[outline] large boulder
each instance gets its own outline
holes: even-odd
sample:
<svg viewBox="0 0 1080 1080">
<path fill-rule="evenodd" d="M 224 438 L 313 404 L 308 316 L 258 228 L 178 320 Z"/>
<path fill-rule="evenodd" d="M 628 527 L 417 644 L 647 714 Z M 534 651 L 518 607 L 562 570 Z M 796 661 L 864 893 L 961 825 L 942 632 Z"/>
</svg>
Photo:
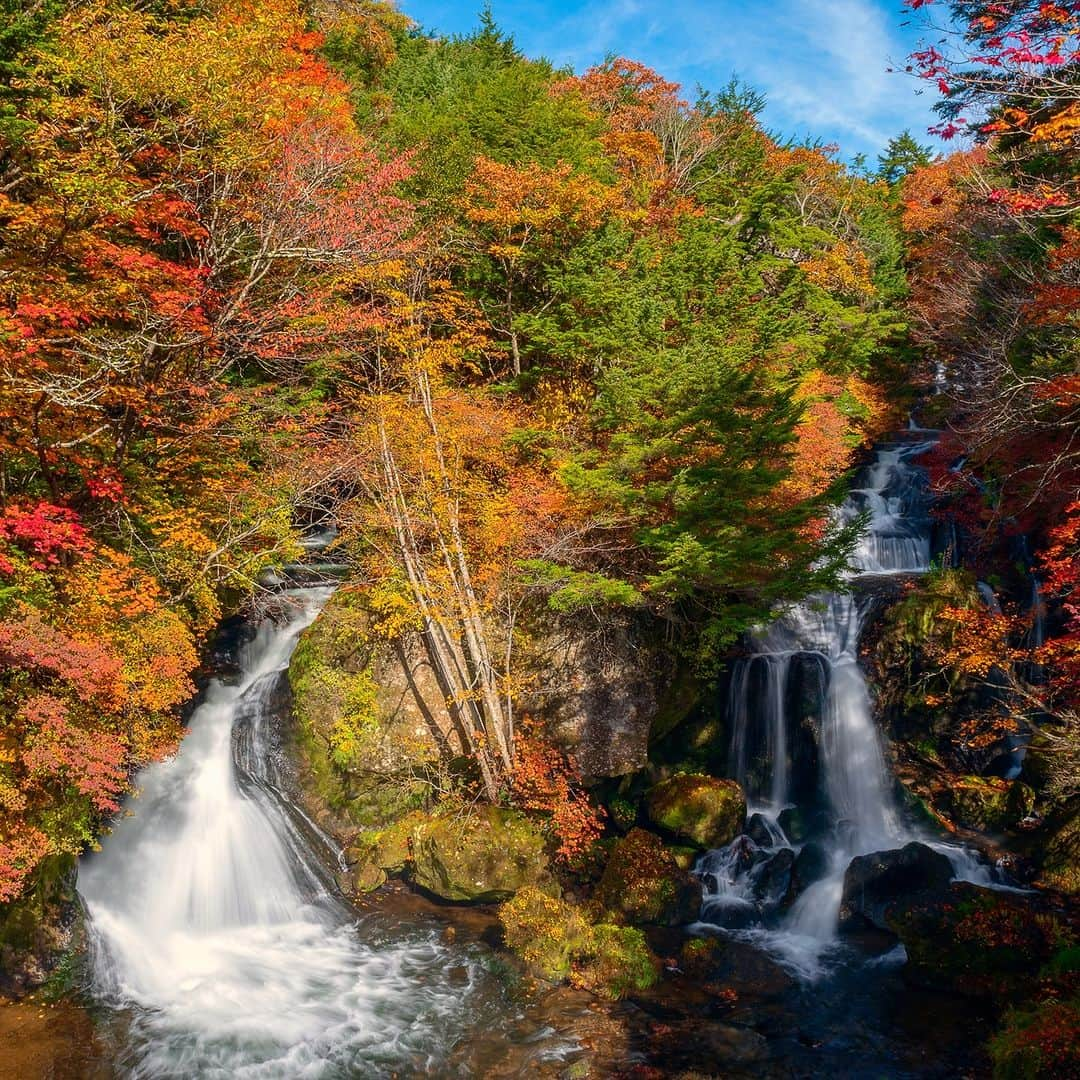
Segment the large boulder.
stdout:
<svg viewBox="0 0 1080 1080">
<path fill-rule="evenodd" d="M 885 914 L 891 905 L 929 891 L 941 891 L 947 887 L 953 876 L 952 866 L 947 857 L 924 844 L 912 842 L 900 849 L 876 852 L 854 858 L 845 872 L 839 920 L 840 930 L 851 931 L 863 929 L 869 925 L 878 929 L 889 929 Z"/>
<path fill-rule="evenodd" d="M 409 841 L 412 880 L 419 887 L 443 899 L 461 902 L 498 902 L 507 900 L 523 887 L 547 881 L 548 871 L 544 838 L 523 814 L 494 806 L 483 806 L 417 821 L 410 830 Z"/>
<path fill-rule="evenodd" d="M 793 899 L 811 885 L 828 875 L 830 864 L 829 854 L 820 842 L 810 841 L 803 845 L 796 858 L 792 870 L 789 899 Z"/>
<path fill-rule="evenodd" d="M 521 660 L 534 676 L 527 705 L 531 713 L 543 716 L 548 733 L 571 756 L 585 780 L 624 776 L 637 772 L 647 764 L 650 742 L 669 732 L 689 715 L 698 701 L 702 689 L 689 672 L 680 671 L 665 640 L 661 623 L 645 611 L 628 611 L 619 619 L 609 619 L 605 633 L 599 636 L 570 617 L 560 617 L 545 609 L 529 628 L 530 648 Z"/>
<path fill-rule="evenodd" d="M 701 883 L 680 867 L 675 857 L 659 837 L 645 830 L 635 828 L 617 842 L 611 852 L 595 894 L 598 902 L 606 909 L 629 923 L 639 925 L 678 925 L 697 919 L 701 905 Z"/>
<path fill-rule="evenodd" d="M 679 774 L 657 784 L 647 792 L 645 806 L 650 821 L 663 830 L 704 849 L 713 849 L 726 846 L 742 831 L 746 818 L 746 799 L 736 781 L 720 779 L 699 774 Z"/>
</svg>

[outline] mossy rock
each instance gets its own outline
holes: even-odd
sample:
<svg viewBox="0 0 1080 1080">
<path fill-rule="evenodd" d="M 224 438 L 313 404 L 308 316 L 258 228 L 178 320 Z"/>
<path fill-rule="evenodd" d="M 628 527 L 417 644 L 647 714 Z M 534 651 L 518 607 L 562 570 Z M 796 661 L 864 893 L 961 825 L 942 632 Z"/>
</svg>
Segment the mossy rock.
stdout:
<svg viewBox="0 0 1080 1080">
<path fill-rule="evenodd" d="M 360 833 L 346 851 L 346 860 L 350 865 L 349 882 L 357 892 L 371 892 L 385 884 L 388 875 L 402 874 L 411 861 L 410 839 L 414 830 L 429 820 L 429 814 L 415 810 L 383 830 L 368 830 Z"/>
<path fill-rule="evenodd" d="M 1033 811 L 1036 793 L 1029 787 L 1018 781 L 1010 783 L 1006 781 L 967 775 L 958 779 L 948 790 L 945 797 L 949 814 L 959 825 L 988 832 L 1003 832 L 1014 827 Z"/>
<path fill-rule="evenodd" d="M 358 865 L 350 874 L 349 881 L 354 891 L 360 893 L 371 893 L 382 887 L 387 881 L 386 871 L 371 862 Z"/>
<path fill-rule="evenodd" d="M 717 964 L 718 959 L 723 947 L 717 938 L 689 938 L 682 945 L 679 956 L 679 966 L 682 972 L 692 978 L 705 980 L 710 977 Z"/>
<path fill-rule="evenodd" d="M 409 843 L 412 860 L 412 879 L 416 885 L 443 899 L 464 902 L 497 902 L 507 900 L 523 887 L 546 881 L 549 877 L 544 838 L 525 816 L 515 811 L 484 805 L 426 819 L 410 828 Z"/>
<path fill-rule="evenodd" d="M 701 901 L 701 884 L 679 866 L 675 857 L 665 846 L 661 838 L 645 830 L 634 828 L 613 847 L 594 897 L 601 906 L 629 923 L 640 925 L 676 925 L 692 921 L 699 913 Z"/>
<path fill-rule="evenodd" d="M 430 790 L 420 777 L 439 759 L 439 742 L 415 702 L 413 685 L 420 675 L 403 667 L 404 646 L 383 636 L 379 619 L 370 609 L 371 599 L 362 591 L 343 587 L 335 594 L 312 625 L 302 634 L 288 670 L 299 747 L 305 767 L 301 773 L 308 796 L 362 828 L 379 828 L 392 823 L 410 811 L 424 806 Z"/>
<path fill-rule="evenodd" d="M 575 974 L 574 983 L 610 1000 L 619 1000 L 634 990 L 645 991 L 657 982 L 659 964 L 641 931 L 634 928 L 602 923 L 592 927 L 586 955 Z"/>
<path fill-rule="evenodd" d="M 1072 895 L 1080 893 L 1080 800 L 1074 800 L 1069 806 L 1060 810 L 1046 822 L 1045 835 L 1037 840 L 1034 855 L 1040 867 L 1039 885 Z"/>
<path fill-rule="evenodd" d="M 70 957 L 73 942 L 81 932 L 81 908 L 76 893 L 76 859 L 70 854 L 48 856 L 38 865 L 24 894 L 17 901 L 0 905 L 0 994 L 16 998 L 48 982 L 52 976 Z"/>
<path fill-rule="evenodd" d="M 499 913 L 507 946 L 525 961 L 536 975 L 554 981 L 570 980 L 573 984 L 615 1001 L 634 990 L 644 990 L 656 983 L 659 965 L 640 930 L 604 922 L 594 924 L 582 909 L 535 886 L 524 886 L 512 899 L 501 906 Z"/>
<path fill-rule="evenodd" d="M 1012 1010 L 1007 1014 L 1003 1028 L 992 1039 L 989 1046 L 995 1080 L 1061 1080 L 1080 1076 L 1080 994 L 1065 1000 L 1049 999 L 1029 1007 Z"/>
<path fill-rule="evenodd" d="M 660 828 L 703 849 L 719 848 L 728 844 L 742 831 L 746 817 L 746 800 L 736 781 L 720 779 L 699 774 L 679 774 L 654 786 L 647 792 L 645 803 L 649 819 Z"/>
<path fill-rule="evenodd" d="M 582 955 L 587 949 L 592 928 L 590 922 L 581 909 L 535 886 L 528 885 L 521 888 L 512 899 L 502 905 L 499 912 L 506 945 L 526 962 L 535 974 L 552 981 L 562 981 L 570 975 L 574 957 Z"/>
<path fill-rule="evenodd" d="M 904 974 L 917 983 L 968 995 L 1010 1000 L 1022 999 L 1036 986 L 1040 968 L 1073 940 L 1073 932 L 1059 914 L 1033 898 L 983 888 L 964 882 L 954 882 L 945 890 L 925 894 L 887 909 L 884 923 L 897 935 L 909 955 Z"/>
</svg>

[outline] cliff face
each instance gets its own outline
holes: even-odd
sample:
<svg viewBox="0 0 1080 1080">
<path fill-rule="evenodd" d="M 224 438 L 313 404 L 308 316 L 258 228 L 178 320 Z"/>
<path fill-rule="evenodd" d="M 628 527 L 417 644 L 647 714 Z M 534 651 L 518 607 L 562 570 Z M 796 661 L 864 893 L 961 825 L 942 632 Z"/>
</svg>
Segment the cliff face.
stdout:
<svg viewBox="0 0 1080 1080">
<path fill-rule="evenodd" d="M 421 777 L 431 778 L 461 753 L 461 743 L 445 703 L 445 697 L 415 630 L 390 639 L 381 636 L 357 594 L 342 590 L 333 597 L 314 625 L 306 631 L 289 669 L 299 736 L 311 777 L 321 796 L 360 826 L 379 827 L 423 800 Z M 698 687 L 690 680 L 680 677 L 653 621 L 629 617 L 599 631 L 594 624 L 556 621 L 528 633 L 521 663 L 526 688 L 519 710 L 539 723 L 550 740 L 565 749 L 587 782 L 628 775 L 647 766 L 650 736 L 678 722 L 694 704 Z"/>
</svg>

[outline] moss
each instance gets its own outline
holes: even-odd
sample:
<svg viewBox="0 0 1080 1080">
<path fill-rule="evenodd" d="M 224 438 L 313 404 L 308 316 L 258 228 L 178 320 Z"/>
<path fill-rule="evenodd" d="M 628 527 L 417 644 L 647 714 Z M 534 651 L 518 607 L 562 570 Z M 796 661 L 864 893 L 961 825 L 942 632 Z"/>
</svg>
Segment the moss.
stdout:
<svg viewBox="0 0 1080 1080">
<path fill-rule="evenodd" d="M 956 778 L 946 795 L 950 815 L 959 824 L 984 831 L 1001 832 L 1014 827 L 1025 817 L 1032 813 L 1036 794 L 1026 784 L 972 776 Z"/>
<path fill-rule="evenodd" d="M 17 996 L 45 982 L 54 971 L 60 972 L 57 979 L 66 980 L 62 971 L 72 963 L 72 942 L 80 930 L 80 909 L 75 891 L 75 856 L 68 854 L 49 856 L 35 868 L 31 884 L 17 901 L 0 906 L 0 993 Z"/>
<path fill-rule="evenodd" d="M 691 938 L 684 942 L 680 951 L 679 965 L 681 970 L 690 977 L 701 979 L 707 978 L 715 966 L 721 950 L 720 942 L 715 938 Z"/>
<path fill-rule="evenodd" d="M 593 927 L 589 940 L 587 955 L 575 974 L 574 983 L 611 1000 L 619 1000 L 632 990 L 646 990 L 658 981 L 657 962 L 640 930 L 608 924 L 600 924 Z"/>
<path fill-rule="evenodd" d="M 1080 894 L 1080 800 L 1074 800 L 1070 806 L 1059 811 L 1048 824 L 1045 837 L 1038 839 L 1035 855 L 1041 867 L 1039 884 L 1069 894 Z"/>
<path fill-rule="evenodd" d="M 995 1080 L 1058 1080 L 1062 1078 L 1080 1076 L 1080 997 L 1075 996 L 1067 1000 L 1049 1000 L 1031 1008 L 1009 1011 L 1004 1027 L 991 1041 L 989 1047 Z"/>
<path fill-rule="evenodd" d="M 626 832 L 636 824 L 638 816 L 638 808 L 636 804 L 625 798 L 617 796 L 608 801 L 607 808 L 609 817 L 613 824 L 621 831 Z"/>
<path fill-rule="evenodd" d="M 455 901 L 495 902 L 505 900 L 525 886 L 543 881 L 549 876 L 544 837 L 522 813 L 493 806 L 484 806 L 424 819 L 413 826 L 409 835 L 413 880 L 419 886 L 445 899 Z"/>
<path fill-rule="evenodd" d="M 679 869 L 685 871 L 691 871 L 697 862 L 700 854 L 697 848 L 688 846 L 672 845 L 668 847 L 668 849 Z"/>
<path fill-rule="evenodd" d="M 593 924 L 581 908 L 553 896 L 534 886 L 525 886 L 513 899 L 502 905 L 499 912 L 506 944 L 538 974 L 553 981 L 570 980 L 574 985 L 588 989 L 602 997 L 617 1000 L 633 990 L 645 990 L 657 980 L 658 964 L 641 931 L 604 922 Z"/>
<path fill-rule="evenodd" d="M 303 781 L 309 795 L 364 828 L 379 828 L 426 804 L 430 790 L 424 778 L 439 755 L 428 729 L 400 713 L 400 690 L 395 692 L 381 672 L 387 665 L 386 635 L 408 626 L 392 591 L 339 589 L 315 622 L 302 635 L 289 665 L 289 680 L 293 693 L 296 737 L 305 766 Z"/>
<path fill-rule="evenodd" d="M 670 925 L 687 921 L 695 916 L 700 905 L 700 885 L 683 870 L 659 837 L 636 827 L 617 842 L 612 850 L 595 893 L 597 903 L 623 921 L 633 924 L 650 925 Z"/>
<path fill-rule="evenodd" d="M 666 831 L 701 848 L 718 848 L 730 843 L 745 825 L 746 803 L 739 785 L 733 781 L 719 779 L 699 774 L 680 774 L 662 782 L 650 789 L 646 796 L 646 811 L 651 821 Z"/>
<path fill-rule="evenodd" d="M 584 955 L 592 928 L 588 920 L 580 909 L 533 886 L 526 886 L 500 908 L 499 915 L 504 931 L 505 943 L 537 973 L 551 981 L 562 981 L 570 975 L 574 957 Z"/>
</svg>

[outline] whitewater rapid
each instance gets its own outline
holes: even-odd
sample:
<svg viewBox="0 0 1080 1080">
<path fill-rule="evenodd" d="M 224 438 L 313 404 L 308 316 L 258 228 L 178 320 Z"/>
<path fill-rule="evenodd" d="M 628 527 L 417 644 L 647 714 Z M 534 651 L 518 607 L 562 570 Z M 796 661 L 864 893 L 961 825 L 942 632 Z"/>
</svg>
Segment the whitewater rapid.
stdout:
<svg viewBox="0 0 1080 1080">
<path fill-rule="evenodd" d="M 433 1070 L 463 1030 L 480 970 L 474 959 L 448 953 L 433 930 L 393 938 L 362 928 L 334 892 L 332 876 L 314 850 L 321 838 L 275 785 L 275 751 L 268 722 L 275 693 L 301 632 L 314 620 L 331 589 L 285 590 L 242 652 L 237 681 L 212 680 L 190 719 L 190 731 L 175 757 L 142 770 L 138 792 L 99 851 L 82 859 L 78 886 L 87 907 L 95 996 L 126 1023 L 119 1065 L 132 1078 L 317 1078 L 423 1074 Z"/>
</svg>

